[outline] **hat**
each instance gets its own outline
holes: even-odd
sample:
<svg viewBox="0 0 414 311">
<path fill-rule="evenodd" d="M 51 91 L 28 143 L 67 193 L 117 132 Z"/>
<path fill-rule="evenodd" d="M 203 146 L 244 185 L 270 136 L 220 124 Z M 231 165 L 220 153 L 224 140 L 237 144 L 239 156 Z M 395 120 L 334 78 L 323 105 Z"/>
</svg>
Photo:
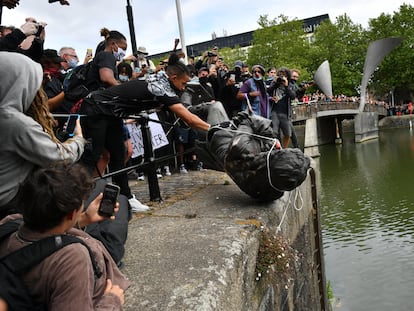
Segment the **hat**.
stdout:
<svg viewBox="0 0 414 311">
<path fill-rule="evenodd" d="M 52 49 L 45 49 L 43 52 L 43 58 L 50 60 L 54 62 L 59 63 L 64 61 L 58 54 L 56 50 Z"/>
<path fill-rule="evenodd" d="M 141 46 L 139 48 L 138 46 L 137 52 L 140 53 L 147 55 L 148 55 L 148 53 L 145 47 Z"/>
<path fill-rule="evenodd" d="M 242 68 L 243 66 L 243 62 L 240 60 L 236 60 L 234 66 L 235 67 L 237 67 Z"/>
<path fill-rule="evenodd" d="M 256 70 L 254 69 L 259 69 L 263 77 L 265 74 L 265 68 L 263 66 L 259 65 L 255 65 L 252 67 L 252 71 Z"/>
</svg>

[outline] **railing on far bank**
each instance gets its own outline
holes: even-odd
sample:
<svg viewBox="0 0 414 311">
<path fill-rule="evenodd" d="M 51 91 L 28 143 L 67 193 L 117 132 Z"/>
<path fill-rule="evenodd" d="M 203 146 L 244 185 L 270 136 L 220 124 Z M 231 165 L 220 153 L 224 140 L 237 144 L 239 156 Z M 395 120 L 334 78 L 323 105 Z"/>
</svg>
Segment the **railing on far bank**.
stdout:
<svg viewBox="0 0 414 311">
<path fill-rule="evenodd" d="M 308 103 L 301 103 L 292 105 L 293 111 L 292 120 L 297 122 L 299 121 L 303 121 L 316 116 L 318 111 L 335 110 L 355 110 L 359 108 L 359 102 L 344 101 L 338 102 L 316 101 L 312 101 Z M 378 112 L 379 115 L 385 116 L 387 115 L 387 111 L 384 105 L 372 104 L 366 104 L 364 108 L 364 112 Z"/>
</svg>

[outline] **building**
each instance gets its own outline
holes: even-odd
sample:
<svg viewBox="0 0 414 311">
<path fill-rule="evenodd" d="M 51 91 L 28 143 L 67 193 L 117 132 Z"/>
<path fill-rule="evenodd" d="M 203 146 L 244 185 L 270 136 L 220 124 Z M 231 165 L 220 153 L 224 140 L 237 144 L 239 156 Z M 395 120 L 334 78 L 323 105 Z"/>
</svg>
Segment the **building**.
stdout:
<svg viewBox="0 0 414 311">
<path fill-rule="evenodd" d="M 238 34 L 222 37 L 215 37 L 211 40 L 206 41 L 199 43 L 187 45 L 187 55 L 190 56 L 192 55 L 197 56 L 201 55 L 204 51 L 208 50 L 215 46 L 219 48 L 230 47 L 228 48 L 243 47 L 248 47 L 252 45 L 253 39 L 253 35 L 254 31 L 251 31 Z M 323 15 L 317 16 L 309 18 L 303 20 L 303 28 L 305 33 L 310 40 L 312 40 L 312 34 L 322 21 L 330 19 L 328 14 Z M 149 58 L 161 58 L 173 51 L 167 51 L 165 52 L 151 55 Z"/>
</svg>

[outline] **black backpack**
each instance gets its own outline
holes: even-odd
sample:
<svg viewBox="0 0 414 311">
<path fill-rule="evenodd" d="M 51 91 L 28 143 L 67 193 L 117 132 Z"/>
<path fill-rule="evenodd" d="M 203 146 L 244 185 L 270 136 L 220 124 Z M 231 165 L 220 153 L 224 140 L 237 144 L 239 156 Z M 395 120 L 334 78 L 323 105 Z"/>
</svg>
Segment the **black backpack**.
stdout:
<svg viewBox="0 0 414 311">
<path fill-rule="evenodd" d="M 89 90 L 87 85 L 88 79 L 87 81 L 89 71 L 91 67 L 93 62 L 88 62 L 87 64 L 83 64 L 76 67 L 69 72 L 67 74 L 63 82 L 63 87 L 65 99 L 66 101 L 75 103 L 89 94 Z"/>
<path fill-rule="evenodd" d="M 102 273 L 91 250 L 82 240 L 76 237 L 68 235 L 57 235 L 42 239 L 0 258 L 0 297 L 7 302 L 9 311 L 40 310 L 47 310 L 43 304 L 35 303 L 23 282 L 22 276 L 29 271 L 33 267 L 52 254 L 56 251 L 72 243 L 80 243 L 87 248 L 91 259 L 96 279 L 101 277 Z M 10 221 L 0 225 L 0 242 L 12 233 L 17 231 L 18 227 L 22 221 L 22 219 Z"/>
</svg>

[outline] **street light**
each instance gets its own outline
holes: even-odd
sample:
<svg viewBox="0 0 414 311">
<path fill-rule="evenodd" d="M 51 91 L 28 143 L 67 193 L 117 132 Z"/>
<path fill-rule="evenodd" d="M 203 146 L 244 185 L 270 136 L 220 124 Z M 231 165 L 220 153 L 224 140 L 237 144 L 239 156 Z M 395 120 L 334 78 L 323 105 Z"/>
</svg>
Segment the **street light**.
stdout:
<svg viewBox="0 0 414 311">
<path fill-rule="evenodd" d="M 181 9 L 180 0 L 176 0 L 176 6 L 178 22 L 180 37 L 182 51 L 184 54 L 184 59 L 186 66 L 188 63 L 187 56 L 187 52 L 184 35 L 184 31 L 182 22 L 182 18 Z"/>
<path fill-rule="evenodd" d="M 131 41 L 131 47 L 133 55 L 136 55 L 137 53 L 137 49 L 135 33 L 134 27 L 133 14 L 131 5 L 129 0 L 127 0 L 127 4 L 126 9 L 128 21 L 129 28 Z"/>
</svg>

